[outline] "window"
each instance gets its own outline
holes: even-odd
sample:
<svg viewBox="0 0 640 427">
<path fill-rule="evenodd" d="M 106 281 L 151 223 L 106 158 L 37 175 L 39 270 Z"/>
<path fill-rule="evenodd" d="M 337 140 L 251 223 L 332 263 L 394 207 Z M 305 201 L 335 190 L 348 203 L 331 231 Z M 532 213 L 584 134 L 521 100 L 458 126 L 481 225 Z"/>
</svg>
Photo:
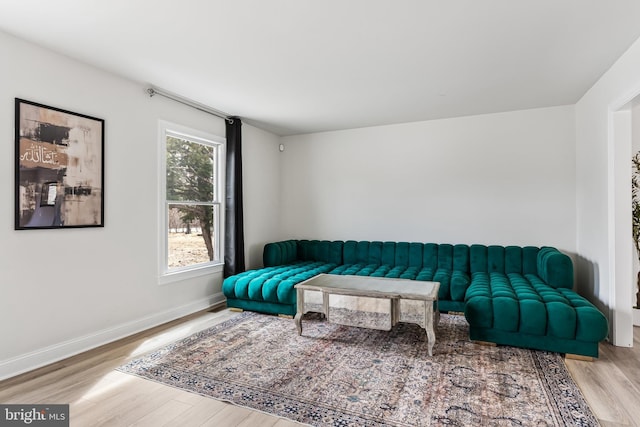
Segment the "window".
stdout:
<svg viewBox="0 0 640 427">
<path fill-rule="evenodd" d="M 161 281 L 171 281 L 179 272 L 180 279 L 185 276 L 210 273 L 212 268 L 223 264 L 222 232 L 221 216 L 224 185 L 223 165 L 224 139 L 162 121 L 160 125 L 161 161 L 161 243 Z"/>
</svg>

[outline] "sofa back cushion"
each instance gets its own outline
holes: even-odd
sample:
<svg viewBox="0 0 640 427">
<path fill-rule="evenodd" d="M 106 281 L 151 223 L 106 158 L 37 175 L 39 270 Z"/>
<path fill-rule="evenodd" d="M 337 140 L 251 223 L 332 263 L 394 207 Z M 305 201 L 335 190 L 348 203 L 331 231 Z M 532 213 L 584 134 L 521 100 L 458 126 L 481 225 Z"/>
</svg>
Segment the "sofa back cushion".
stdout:
<svg viewBox="0 0 640 427">
<path fill-rule="evenodd" d="M 343 242 L 341 241 L 313 240 L 300 240 L 298 243 L 298 260 L 305 261 L 317 261 L 336 264 L 342 264 Z"/>
<path fill-rule="evenodd" d="M 540 249 L 537 259 L 537 265 L 536 270 L 538 275 L 548 284 L 556 288 L 563 288 L 572 289 L 574 284 L 573 273 L 573 265 L 571 259 L 566 255 L 554 248 L 548 247 L 544 247 Z"/>
<path fill-rule="evenodd" d="M 294 240 L 287 240 L 278 242 L 268 243 L 264 246 L 263 253 L 263 263 L 265 267 L 270 267 L 274 266 L 290 264 L 298 260 L 298 241 Z"/>
<path fill-rule="evenodd" d="M 382 242 L 356 241 L 350 240 L 344 242 L 343 249 L 343 257 L 344 263 L 348 265 L 353 264 L 380 264 L 379 260 L 381 259 L 381 250 Z M 377 254 L 378 262 L 370 262 L 371 258 L 375 260 Z M 375 243 L 371 249 L 371 243 Z"/>
<path fill-rule="evenodd" d="M 535 247 L 497 246 L 471 245 L 470 250 L 470 273 L 484 272 L 489 273 L 495 272 L 500 273 L 536 274 L 537 256 L 539 249 Z"/>
<path fill-rule="evenodd" d="M 556 249 L 548 247 L 488 246 L 476 244 L 470 246 L 462 244 L 455 245 L 430 243 L 365 241 L 288 240 L 265 245 L 264 256 L 264 266 L 271 266 L 287 264 L 299 261 L 317 261 L 341 265 L 358 265 L 371 267 L 382 266 L 410 268 L 432 274 L 439 272 L 458 272 L 469 277 L 477 272 L 530 275 L 538 275 L 547 283 L 554 287 L 573 288 L 573 266 L 570 258 Z"/>
<path fill-rule="evenodd" d="M 263 262 L 265 267 L 291 264 L 300 261 L 317 261 L 335 264 L 339 265 L 343 263 L 343 241 L 311 240 L 288 240 L 286 241 L 275 242 L 266 244 L 263 251 Z"/>
<path fill-rule="evenodd" d="M 408 242 L 355 241 L 352 240 L 344 242 L 343 255 L 344 264 L 385 265 L 403 267 L 413 267 L 420 268 L 423 266 L 424 248 L 424 243 Z"/>
</svg>

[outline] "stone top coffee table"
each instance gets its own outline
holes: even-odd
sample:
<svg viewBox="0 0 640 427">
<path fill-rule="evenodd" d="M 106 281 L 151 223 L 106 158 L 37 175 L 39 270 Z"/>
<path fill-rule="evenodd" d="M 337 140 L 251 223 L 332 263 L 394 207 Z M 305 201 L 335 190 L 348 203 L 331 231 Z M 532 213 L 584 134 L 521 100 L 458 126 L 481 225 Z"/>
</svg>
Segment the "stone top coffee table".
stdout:
<svg viewBox="0 0 640 427">
<path fill-rule="evenodd" d="M 383 278 L 363 276 L 321 274 L 296 285 L 297 295 L 297 313 L 294 317 L 299 336 L 302 334 L 302 317 L 304 313 L 304 291 L 316 291 L 322 293 L 322 312 L 329 322 L 331 320 L 329 314 L 329 295 L 338 295 L 384 299 L 390 300 L 391 327 L 395 326 L 401 319 L 400 300 L 418 300 L 424 302 L 424 317 L 420 319 L 427 335 L 429 356 L 432 356 L 432 350 L 435 343 L 434 316 L 436 325 L 439 321 L 438 300 L 439 282 L 418 281 L 406 279 Z"/>
</svg>

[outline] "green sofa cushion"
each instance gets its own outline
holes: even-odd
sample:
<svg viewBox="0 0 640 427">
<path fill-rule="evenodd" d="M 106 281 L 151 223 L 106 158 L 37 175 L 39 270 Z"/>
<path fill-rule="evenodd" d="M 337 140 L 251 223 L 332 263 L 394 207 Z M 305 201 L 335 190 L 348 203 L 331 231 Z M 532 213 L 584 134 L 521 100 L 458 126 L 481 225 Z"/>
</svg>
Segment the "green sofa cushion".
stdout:
<svg viewBox="0 0 640 427">
<path fill-rule="evenodd" d="M 335 264 L 309 261 L 302 261 L 291 264 L 248 271 L 227 278 L 223 283 L 223 292 L 227 298 L 244 300 L 259 301 L 287 304 L 295 304 L 295 293 L 293 289 L 294 285 L 322 273 L 326 273 L 335 268 Z"/>
<path fill-rule="evenodd" d="M 573 272 L 571 260 L 554 248 L 544 247 L 540 251 L 537 261 L 537 273 L 541 279 L 550 285 L 556 288 L 565 288 L 572 289 L 574 284 L 573 281 Z"/>
<path fill-rule="evenodd" d="M 298 260 L 297 247 L 297 241 L 291 240 L 269 243 L 265 245 L 263 252 L 263 263 L 265 267 L 270 267 L 290 264 Z"/>
<path fill-rule="evenodd" d="M 531 335 L 551 336 L 562 339 L 589 341 L 600 341 L 606 337 L 608 330 L 606 318 L 588 301 L 571 290 L 564 288 L 557 289 L 547 284 L 535 275 L 492 273 L 479 272 L 473 275 L 466 297 L 465 314 L 470 325 L 479 328 L 489 328 L 506 332 L 518 332 Z"/>
</svg>

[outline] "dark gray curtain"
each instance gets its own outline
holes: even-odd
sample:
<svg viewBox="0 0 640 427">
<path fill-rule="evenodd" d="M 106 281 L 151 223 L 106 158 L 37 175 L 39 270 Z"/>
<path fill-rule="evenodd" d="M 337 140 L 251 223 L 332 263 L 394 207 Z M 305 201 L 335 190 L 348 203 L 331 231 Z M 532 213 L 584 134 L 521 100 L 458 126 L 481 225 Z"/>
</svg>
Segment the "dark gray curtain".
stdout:
<svg viewBox="0 0 640 427">
<path fill-rule="evenodd" d="M 243 215 L 242 172 L 241 127 L 243 122 L 238 118 L 234 117 L 226 120 L 226 193 L 225 216 L 225 241 L 224 278 L 245 271 Z"/>
</svg>

